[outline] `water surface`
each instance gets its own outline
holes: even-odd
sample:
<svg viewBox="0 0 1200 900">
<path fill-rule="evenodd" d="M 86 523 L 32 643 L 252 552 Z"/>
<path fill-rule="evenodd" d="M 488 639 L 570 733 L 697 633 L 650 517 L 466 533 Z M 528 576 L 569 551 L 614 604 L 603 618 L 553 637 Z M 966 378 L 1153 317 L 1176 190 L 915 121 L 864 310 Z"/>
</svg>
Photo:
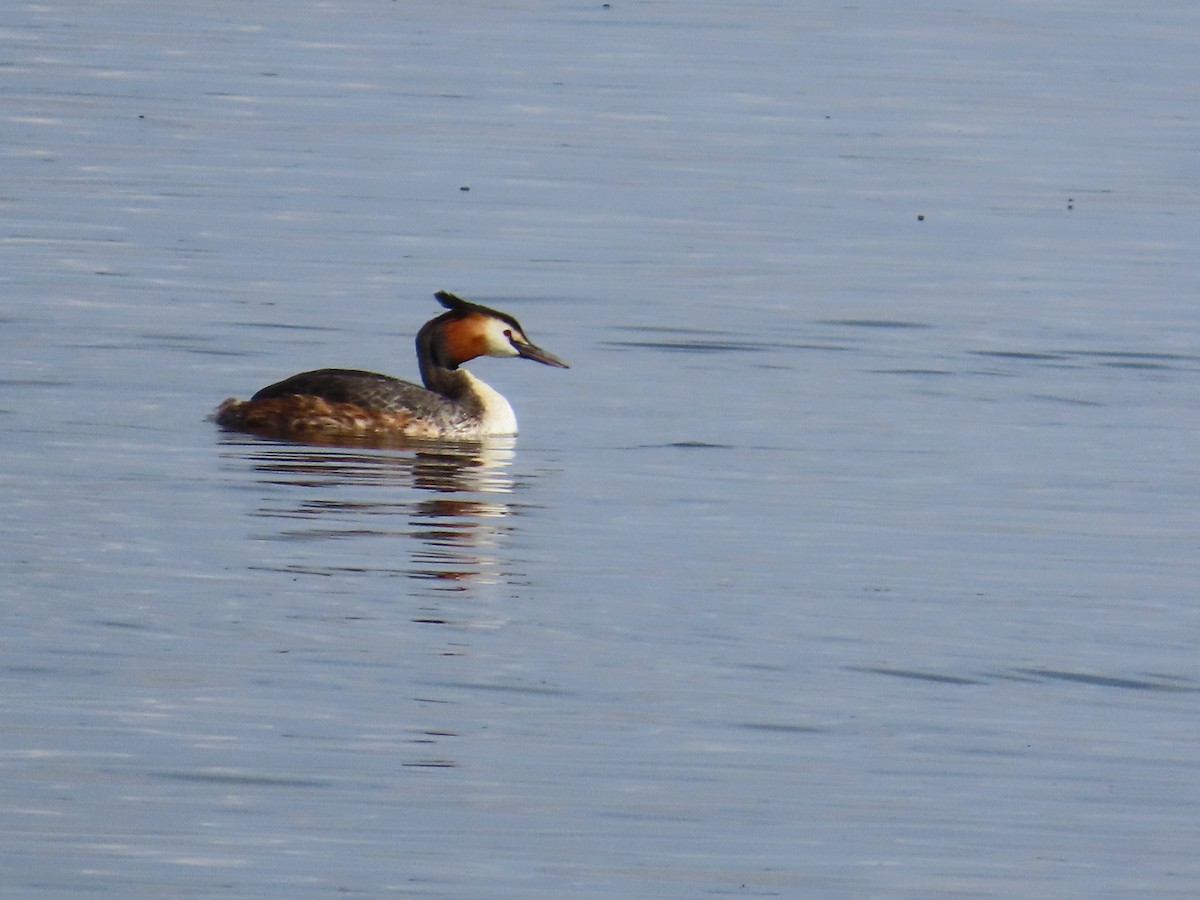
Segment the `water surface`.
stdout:
<svg viewBox="0 0 1200 900">
<path fill-rule="evenodd" d="M 1200 881 L 1197 559 L 1200 518 L 1196 129 L 1197 9 L 1167 0 L 1129 11 L 1124 4 L 848 5 L 803 10 L 772 3 L 466 4 L 17 3 L 0 12 L 5 104 L 0 476 L 3 480 L 0 892 L 16 896 L 811 897 L 1195 897 Z M 204 417 L 221 401 L 308 368 L 348 365 L 414 377 L 411 341 L 440 288 L 510 311 L 571 371 L 487 359 L 472 368 L 514 401 L 523 434 L 481 443 L 306 447 L 223 433 Z"/>
</svg>

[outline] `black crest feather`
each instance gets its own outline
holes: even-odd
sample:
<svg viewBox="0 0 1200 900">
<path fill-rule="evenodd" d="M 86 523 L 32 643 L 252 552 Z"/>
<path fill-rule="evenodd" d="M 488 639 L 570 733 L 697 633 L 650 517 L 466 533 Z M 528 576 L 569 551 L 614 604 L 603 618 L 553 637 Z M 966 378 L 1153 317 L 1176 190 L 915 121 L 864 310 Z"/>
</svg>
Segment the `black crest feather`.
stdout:
<svg viewBox="0 0 1200 900">
<path fill-rule="evenodd" d="M 506 322 L 513 326 L 519 331 L 523 331 L 515 318 L 508 314 L 464 299 L 448 291 L 440 290 L 435 293 L 435 297 L 442 305 L 453 313 L 463 315 L 474 312 L 483 314 Z"/>
</svg>

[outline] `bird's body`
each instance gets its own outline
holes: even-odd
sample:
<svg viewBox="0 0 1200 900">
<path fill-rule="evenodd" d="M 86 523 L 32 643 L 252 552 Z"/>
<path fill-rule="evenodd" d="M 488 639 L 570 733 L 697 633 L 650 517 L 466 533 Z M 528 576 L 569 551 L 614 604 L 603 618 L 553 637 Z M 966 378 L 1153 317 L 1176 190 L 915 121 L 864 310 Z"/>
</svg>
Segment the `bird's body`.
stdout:
<svg viewBox="0 0 1200 900">
<path fill-rule="evenodd" d="M 294 439 L 386 435 L 428 438 L 466 438 L 517 433 L 516 417 L 508 400 L 459 365 L 482 355 L 529 358 L 550 366 L 567 368 L 567 363 L 529 342 L 518 322 L 511 316 L 464 300 L 452 294 L 440 292 L 435 296 L 449 311 L 426 323 L 417 335 L 417 353 L 424 387 L 386 375 L 352 369 L 322 369 L 298 374 L 259 390 L 249 401 L 225 400 L 214 415 L 217 422 L 226 428 Z"/>
</svg>

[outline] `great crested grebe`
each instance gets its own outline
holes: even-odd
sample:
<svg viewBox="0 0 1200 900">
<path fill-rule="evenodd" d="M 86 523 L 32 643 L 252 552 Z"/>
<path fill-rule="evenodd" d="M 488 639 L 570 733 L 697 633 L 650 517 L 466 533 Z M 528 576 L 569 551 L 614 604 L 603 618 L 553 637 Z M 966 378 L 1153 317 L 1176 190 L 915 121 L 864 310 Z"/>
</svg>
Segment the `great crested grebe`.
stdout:
<svg viewBox="0 0 1200 900">
<path fill-rule="evenodd" d="M 517 423 L 512 407 L 502 395 L 459 365 L 480 356 L 519 357 L 566 369 L 569 364 L 529 342 L 516 318 L 440 290 L 435 296 L 448 311 L 427 322 L 417 334 L 416 347 L 423 387 L 389 376 L 359 370 L 323 369 L 298 374 L 260 390 L 249 400 L 226 399 L 215 412 L 214 419 L 225 428 L 293 439 L 391 435 L 427 438 L 463 438 L 517 433 Z"/>
</svg>

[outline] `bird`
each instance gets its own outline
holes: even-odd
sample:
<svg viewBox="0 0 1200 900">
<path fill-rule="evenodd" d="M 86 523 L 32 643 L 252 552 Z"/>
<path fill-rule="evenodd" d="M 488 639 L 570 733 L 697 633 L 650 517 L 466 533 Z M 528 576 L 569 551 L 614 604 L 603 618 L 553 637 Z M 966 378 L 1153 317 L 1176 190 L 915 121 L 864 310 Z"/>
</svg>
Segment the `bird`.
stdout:
<svg viewBox="0 0 1200 900">
<path fill-rule="evenodd" d="M 330 368 L 299 373 L 257 391 L 248 401 L 230 398 L 221 403 L 212 418 L 226 429 L 294 440 L 400 437 L 447 439 L 466 439 L 517 433 L 516 415 L 507 399 L 461 365 L 480 356 L 529 359 L 551 367 L 570 368 L 567 362 L 532 343 L 514 316 L 439 290 L 434 296 L 447 311 L 426 322 L 416 336 L 416 350 L 423 387 L 395 377 L 362 370 Z"/>
</svg>

